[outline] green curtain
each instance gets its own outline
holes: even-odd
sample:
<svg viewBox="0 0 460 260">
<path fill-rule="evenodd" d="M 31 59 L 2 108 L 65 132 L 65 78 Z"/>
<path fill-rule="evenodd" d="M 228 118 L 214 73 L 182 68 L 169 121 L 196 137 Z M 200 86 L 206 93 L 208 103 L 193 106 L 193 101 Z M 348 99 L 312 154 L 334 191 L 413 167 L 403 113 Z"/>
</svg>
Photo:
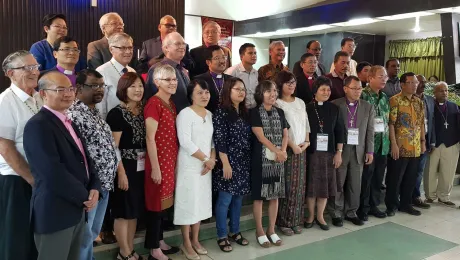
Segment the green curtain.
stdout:
<svg viewBox="0 0 460 260">
<path fill-rule="evenodd" d="M 445 76 L 443 62 L 443 51 L 441 37 L 433 37 L 433 38 L 405 40 L 395 40 L 389 42 L 389 54 L 390 58 L 398 58 L 401 66 L 401 72 L 412 72 L 423 75 L 428 79 L 431 75 L 436 75 L 441 80 L 445 80 Z"/>
</svg>

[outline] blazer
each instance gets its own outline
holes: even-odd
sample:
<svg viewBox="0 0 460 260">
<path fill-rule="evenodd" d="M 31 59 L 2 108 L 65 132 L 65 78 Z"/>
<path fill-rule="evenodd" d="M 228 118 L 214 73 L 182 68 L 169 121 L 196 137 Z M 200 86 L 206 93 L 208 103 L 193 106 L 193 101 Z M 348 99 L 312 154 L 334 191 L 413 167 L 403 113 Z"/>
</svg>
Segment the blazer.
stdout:
<svg viewBox="0 0 460 260">
<path fill-rule="evenodd" d="M 111 60 L 112 56 L 109 49 L 108 39 L 104 36 L 102 39 L 95 41 L 89 43 L 87 47 L 87 60 L 88 68 L 93 69 L 95 69 L 105 63 Z"/>
<path fill-rule="evenodd" d="M 426 147 L 428 152 L 431 148 L 431 144 L 436 144 L 436 143 L 435 123 L 434 119 L 435 99 L 431 96 L 425 95 L 424 93 L 423 98 L 424 104 L 426 108 L 427 115 L 426 116 L 428 122 L 427 123 L 426 143 Z"/>
<path fill-rule="evenodd" d="M 202 74 L 207 72 L 209 69 L 208 65 L 206 63 L 206 59 L 205 55 L 206 45 L 203 45 L 190 50 L 191 59 L 192 58 L 194 62 L 194 67 L 190 71 L 190 78 L 194 78 L 194 77 Z M 222 46 L 221 47 L 224 51 L 224 52 L 227 57 L 227 64 L 226 68 L 232 67 L 231 66 L 231 60 L 232 54 L 229 48 Z"/>
<path fill-rule="evenodd" d="M 357 160 L 359 164 L 364 164 L 365 153 L 374 153 L 374 121 L 375 113 L 373 105 L 366 101 L 360 99 L 356 114 L 357 118 L 357 126 L 359 130 L 359 145 L 356 146 L 356 154 Z M 346 131 L 346 136 L 348 136 L 348 112 L 346 100 L 346 97 L 342 97 L 331 102 L 337 105 L 342 116 L 343 121 Z"/>
<path fill-rule="evenodd" d="M 292 73 L 296 75 L 304 72 L 300 65 L 300 61 L 297 61 L 294 65 Z M 322 64 L 318 62 L 318 68 L 320 71 L 322 75 L 317 75 L 316 71 L 314 74 L 316 78 L 320 76 L 326 76 L 324 75 L 328 74 L 323 64 Z"/>
<path fill-rule="evenodd" d="M 45 108 L 43 108 L 28 121 L 24 129 L 24 150 L 33 176 L 35 180 L 35 184 L 32 194 L 30 215 L 32 227 L 36 234 L 49 234 L 69 228 L 79 223 L 84 213 L 84 202 L 88 200 L 90 190 L 95 189 L 101 192 L 101 184 L 97 177 L 91 160 L 85 144 L 83 143 L 89 169 L 89 177 L 88 177 L 82 153 L 65 126 L 53 113 Z M 72 127 L 79 138 L 83 141 L 76 125 L 72 123 Z"/>
<path fill-rule="evenodd" d="M 296 96 L 304 101 L 305 105 L 309 103 L 313 100 L 314 96 L 314 95 L 308 80 L 302 70 L 299 74 L 295 74 L 297 82 L 296 92 Z"/>
<path fill-rule="evenodd" d="M 213 113 L 216 111 L 219 106 L 220 102 L 220 95 L 217 90 L 211 75 L 209 71 L 195 77 L 194 80 L 201 80 L 205 81 L 208 85 L 210 93 L 211 96 L 208 104 L 206 107 L 206 109 Z M 222 73 L 224 81 L 233 77 L 229 75 Z"/>
</svg>

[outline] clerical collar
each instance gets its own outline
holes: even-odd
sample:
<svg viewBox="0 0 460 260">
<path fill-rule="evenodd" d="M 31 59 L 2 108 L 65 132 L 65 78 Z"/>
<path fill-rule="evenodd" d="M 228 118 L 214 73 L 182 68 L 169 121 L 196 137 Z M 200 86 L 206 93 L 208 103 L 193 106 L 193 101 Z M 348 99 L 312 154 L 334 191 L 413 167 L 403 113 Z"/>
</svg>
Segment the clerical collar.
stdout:
<svg viewBox="0 0 460 260">
<path fill-rule="evenodd" d="M 65 69 L 58 65 L 56 67 L 58 70 L 59 71 L 67 75 L 73 75 L 74 73 L 74 71 L 69 70 L 65 70 Z"/>
<path fill-rule="evenodd" d="M 320 106 L 322 106 L 324 103 L 325 102 L 317 101 L 317 104 Z"/>
<path fill-rule="evenodd" d="M 224 76 L 222 74 L 218 74 L 211 71 L 210 72 L 211 76 L 217 79 L 220 79 Z"/>
<path fill-rule="evenodd" d="M 355 106 L 358 102 L 358 101 L 353 102 L 349 102 L 349 101 L 347 98 L 346 101 L 347 105 L 351 106 Z"/>
<path fill-rule="evenodd" d="M 438 101 L 438 105 L 441 106 L 445 105 L 445 103 L 439 103 Z"/>
<path fill-rule="evenodd" d="M 305 77 L 309 80 L 313 80 L 313 75 L 311 75 L 311 76 L 304 72 Z"/>
</svg>

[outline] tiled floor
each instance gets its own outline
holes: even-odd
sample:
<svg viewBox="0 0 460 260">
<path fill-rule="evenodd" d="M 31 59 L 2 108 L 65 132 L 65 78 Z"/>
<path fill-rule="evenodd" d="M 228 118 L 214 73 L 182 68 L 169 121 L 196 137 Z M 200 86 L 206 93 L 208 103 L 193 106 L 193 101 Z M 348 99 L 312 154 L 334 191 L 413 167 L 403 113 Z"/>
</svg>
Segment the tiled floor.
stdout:
<svg viewBox="0 0 460 260">
<path fill-rule="evenodd" d="M 234 251 L 230 253 L 224 253 L 220 251 L 214 239 L 203 241 L 203 245 L 208 249 L 209 254 L 201 259 L 225 260 L 242 259 L 273 260 L 277 259 L 290 260 L 298 259 L 339 260 L 382 260 L 386 259 L 403 260 L 460 260 L 460 210 L 456 208 L 449 208 L 435 203 L 430 210 L 422 210 L 422 216 L 415 217 L 402 213 L 397 213 L 394 217 L 383 219 L 370 218 L 364 226 L 358 227 L 346 222 L 343 228 L 331 227 L 330 231 L 322 231 L 316 226 L 309 230 L 304 230 L 303 234 L 290 237 L 282 237 L 284 244 L 280 247 L 272 247 L 266 250 L 257 245 L 254 231 L 243 232 L 243 235 L 250 241 L 250 245 L 245 248 L 234 244 Z M 460 186 L 456 186 L 453 191 L 452 200 L 460 205 Z M 174 260 L 179 259 L 186 259 L 181 254 L 170 257 Z"/>
</svg>

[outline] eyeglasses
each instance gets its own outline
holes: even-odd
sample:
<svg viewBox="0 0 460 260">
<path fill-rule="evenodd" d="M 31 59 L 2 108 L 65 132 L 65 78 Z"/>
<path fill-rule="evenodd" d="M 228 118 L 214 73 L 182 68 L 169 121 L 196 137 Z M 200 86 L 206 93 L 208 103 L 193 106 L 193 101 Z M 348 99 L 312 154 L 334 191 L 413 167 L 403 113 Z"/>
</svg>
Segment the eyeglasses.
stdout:
<svg viewBox="0 0 460 260">
<path fill-rule="evenodd" d="M 19 67 L 11 68 L 12 69 L 21 69 L 26 71 L 30 71 L 39 70 L 39 69 L 41 66 L 41 64 L 37 64 L 33 65 L 27 65 Z"/>
<path fill-rule="evenodd" d="M 119 27 L 117 26 L 123 27 L 125 26 L 124 23 L 117 22 L 114 22 L 106 24 L 105 25 L 113 27 Z"/>
<path fill-rule="evenodd" d="M 294 86 L 292 85 L 296 84 L 296 80 L 291 81 L 284 83 L 289 86 Z"/>
<path fill-rule="evenodd" d="M 176 43 L 171 43 L 171 44 L 176 46 L 178 48 L 184 48 L 186 45 L 186 43 L 180 42 L 174 42 Z"/>
<path fill-rule="evenodd" d="M 44 89 L 42 90 L 47 90 L 56 92 L 58 94 L 70 93 L 74 94 L 76 92 L 76 88 L 74 87 L 67 87 L 69 88 L 63 87 L 58 87 L 60 88 L 52 89 Z"/>
<path fill-rule="evenodd" d="M 246 93 L 248 91 L 244 88 L 233 88 L 231 89 L 237 91 L 237 93 L 242 94 L 242 93 Z"/>
<path fill-rule="evenodd" d="M 212 60 L 220 61 L 221 60 L 225 60 L 225 61 L 229 58 L 226 56 L 222 56 L 220 57 L 213 57 Z"/>
<path fill-rule="evenodd" d="M 131 46 L 127 47 L 119 46 L 111 46 L 118 49 L 122 51 L 123 52 L 127 52 L 125 51 L 131 52 L 133 51 L 133 47 Z"/>
<path fill-rule="evenodd" d="M 166 24 L 160 24 L 162 25 L 169 29 L 176 29 L 177 27 L 178 26 L 174 24 L 170 24 L 168 23 Z"/>
<path fill-rule="evenodd" d="M 92 85 L 86 84 L 82 84 L 82 86 L 93 89 L 93 90 L 97 90 L 99 88 L 106 88 L 107 86 L 106 84 L 98 85 L 96 84 Z"/>
<path fill-rule="evenodd" d="M 59 25 L 52 25 L 50 26 L 58 29 L 67 30 L 68 30 L 68 27 Z"/>
<path fill-rule="evenodd" d="M 210 31 L 204 31 L 203 34 L 206 35 L 217 35 L 218 33 L 218 31 L 214 30 Z"/>
<path fill-rule="evenodd" d="M 57 49 L 60 51 L 64 51 L 62 52 L 69 53 L 74 52 L 78 54 L 82 51 L 76 48 L 64 48 L 62 49 Z"/>
<path fill-rule="evenodd" d="M 168 82 L 169 84 L 173 83 L 177 83 L 179 81 L 175 78 L 165 78 L 161 79 L 158 80 L 162 80 Z"/>
</svg>

